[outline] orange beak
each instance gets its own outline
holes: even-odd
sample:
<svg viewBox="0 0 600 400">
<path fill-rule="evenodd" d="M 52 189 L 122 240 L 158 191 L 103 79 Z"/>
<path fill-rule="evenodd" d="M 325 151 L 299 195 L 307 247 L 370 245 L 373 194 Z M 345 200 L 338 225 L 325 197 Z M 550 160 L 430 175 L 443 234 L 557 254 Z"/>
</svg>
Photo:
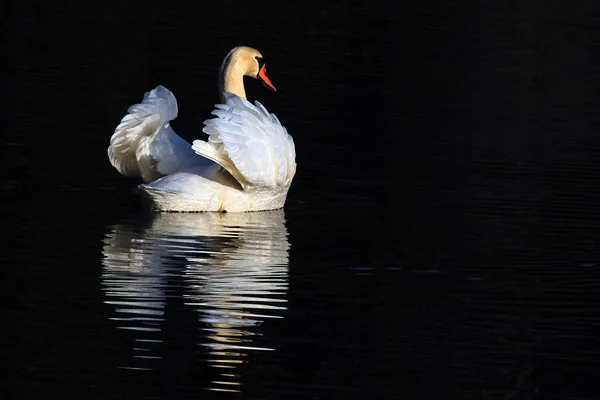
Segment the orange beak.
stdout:
<svg viewBox="0 0 600 400">
<path fill-rule="evenodd" d="M 274 91 L 276 91 L 276 89 L 272 83 L 271 82 L 266 73 L 266 65 L 263 65 L 260 69 L 258 75 L 258 76 L 263 83 L 264 83 L 266 87 Z"/>
</svg>

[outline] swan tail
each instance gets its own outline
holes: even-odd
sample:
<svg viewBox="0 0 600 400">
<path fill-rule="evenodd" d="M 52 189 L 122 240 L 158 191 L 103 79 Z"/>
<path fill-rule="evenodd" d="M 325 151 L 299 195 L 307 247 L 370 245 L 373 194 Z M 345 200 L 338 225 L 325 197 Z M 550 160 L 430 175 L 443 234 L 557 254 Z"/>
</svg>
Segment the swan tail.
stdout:
<svg viewBox="0 0 600 400">
<path fill-rule="evenodd" d="M 146 182 L 161 176 L 156 169 L 157 160 L 153 159 L 150 145 L 155 135 L 162 129 L 168 127 L 168 122 L 176 117 L 178 111 L 176 99 L 170 91 L 161 85 L 146 93 L 141 103 L 132 105 L 115 130 L 110 140 L 110 144 L 107 151 L 110 162 L 121 174 L 131 177 L 142 177 Z"/>
</svg>

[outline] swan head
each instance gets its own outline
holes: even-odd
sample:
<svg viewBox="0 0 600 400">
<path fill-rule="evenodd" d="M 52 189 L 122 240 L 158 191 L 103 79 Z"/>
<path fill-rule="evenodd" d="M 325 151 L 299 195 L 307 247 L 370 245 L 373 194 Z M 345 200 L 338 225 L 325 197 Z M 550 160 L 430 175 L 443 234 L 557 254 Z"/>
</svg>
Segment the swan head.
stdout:
<svg viewBox="0 0 600 400">
<path fill-rule="evenodd" d="M 241 97 L 245 98 L 245 91 L 243 85 L 243 76 L 248 76 L 262 82 L 264 86 L 271 90 L 275 91 L 276 89 L 267 75 L 266 70 L 266 65 L 262 54 L 257 50 L 253 48 L 245 46 L 239 46 L 232 49 L 223 60 L 219 76 L 221 97 L 223 92 L 231 92 Z"/>
</svg>

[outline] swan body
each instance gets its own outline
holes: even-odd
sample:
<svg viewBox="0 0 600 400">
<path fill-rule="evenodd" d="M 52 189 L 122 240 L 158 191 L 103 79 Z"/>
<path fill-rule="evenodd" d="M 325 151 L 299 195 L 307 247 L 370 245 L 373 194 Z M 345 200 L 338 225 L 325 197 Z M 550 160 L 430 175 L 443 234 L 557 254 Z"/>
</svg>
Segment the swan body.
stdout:
<svg viewBox="0 0 600 400">
<path fill-rule="evenodd" d="M 257 100 L 254 104 L 246 99 L 243 83 L 244 74 L 259 79 L 269 88 L 275 89 L 266 75 L 265 66 L 260 53 L 254 49 L 246 47 L 236 47 L 226 56 L 220 71 L 219 82 L 221 101 L 211 113 L 216 117 L 205 121 L 203 131 L 209 136 L 207 141 L 197 139 L 191 144 L 176 134 L 168 123 L 177 117 L 178 110 L 175 96 L 162 85 L 145 94 L 141 103 L 131 106 L 112 136 L 108 150 L 108 156 L 111 163 L 122 175 L 140 178 L 145 182 L 139 186 L 152 208 L 161 211 L 180 211 L 184 212 L 217 211 L 240 212 L 276 209 L 283 207 L 296 169 L 294 141 L 274 115 L 269 113 Z"/>
</svg>

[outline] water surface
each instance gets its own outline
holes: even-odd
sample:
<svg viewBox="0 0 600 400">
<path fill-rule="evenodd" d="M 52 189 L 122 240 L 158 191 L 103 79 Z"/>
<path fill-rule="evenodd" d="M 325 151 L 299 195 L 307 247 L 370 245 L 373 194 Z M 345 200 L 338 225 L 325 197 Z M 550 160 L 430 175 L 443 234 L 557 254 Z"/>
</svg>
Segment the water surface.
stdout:
<svg viewBox="0 0 600 400">
<path fill-rule="evenodd" d="M 115 316 L 109 318 L 116 323 L 116 328 L 132 331 L 132 360 L 119 368 L 150 369 L 160 367 L 162 337 L 161 330 L 166 318 L 166 304 L 169 297 L 181 296 L 184 303 L 198 318 L 198 345 L 206 348 L 202 359 L 208 366 L 213 367 L 216 378 L 207 385 L 209 390 L 239 392 L 240 381 L 238 367 L 248 362 L 248 353 L 274 350 L 262 336 L 260 328 L 266 321 L 283 317 L 287 307 L 289 248 L 283 210 L 256 213 L 230 214 L 209 213 L 191 214 L 159 214 L 154 217 L 150 227 L 142 227 L 134 223 L 124 223 L 114 226 L 105 238 L 102 282 L 107 304 L 114 306 Z"/>
</svg>

